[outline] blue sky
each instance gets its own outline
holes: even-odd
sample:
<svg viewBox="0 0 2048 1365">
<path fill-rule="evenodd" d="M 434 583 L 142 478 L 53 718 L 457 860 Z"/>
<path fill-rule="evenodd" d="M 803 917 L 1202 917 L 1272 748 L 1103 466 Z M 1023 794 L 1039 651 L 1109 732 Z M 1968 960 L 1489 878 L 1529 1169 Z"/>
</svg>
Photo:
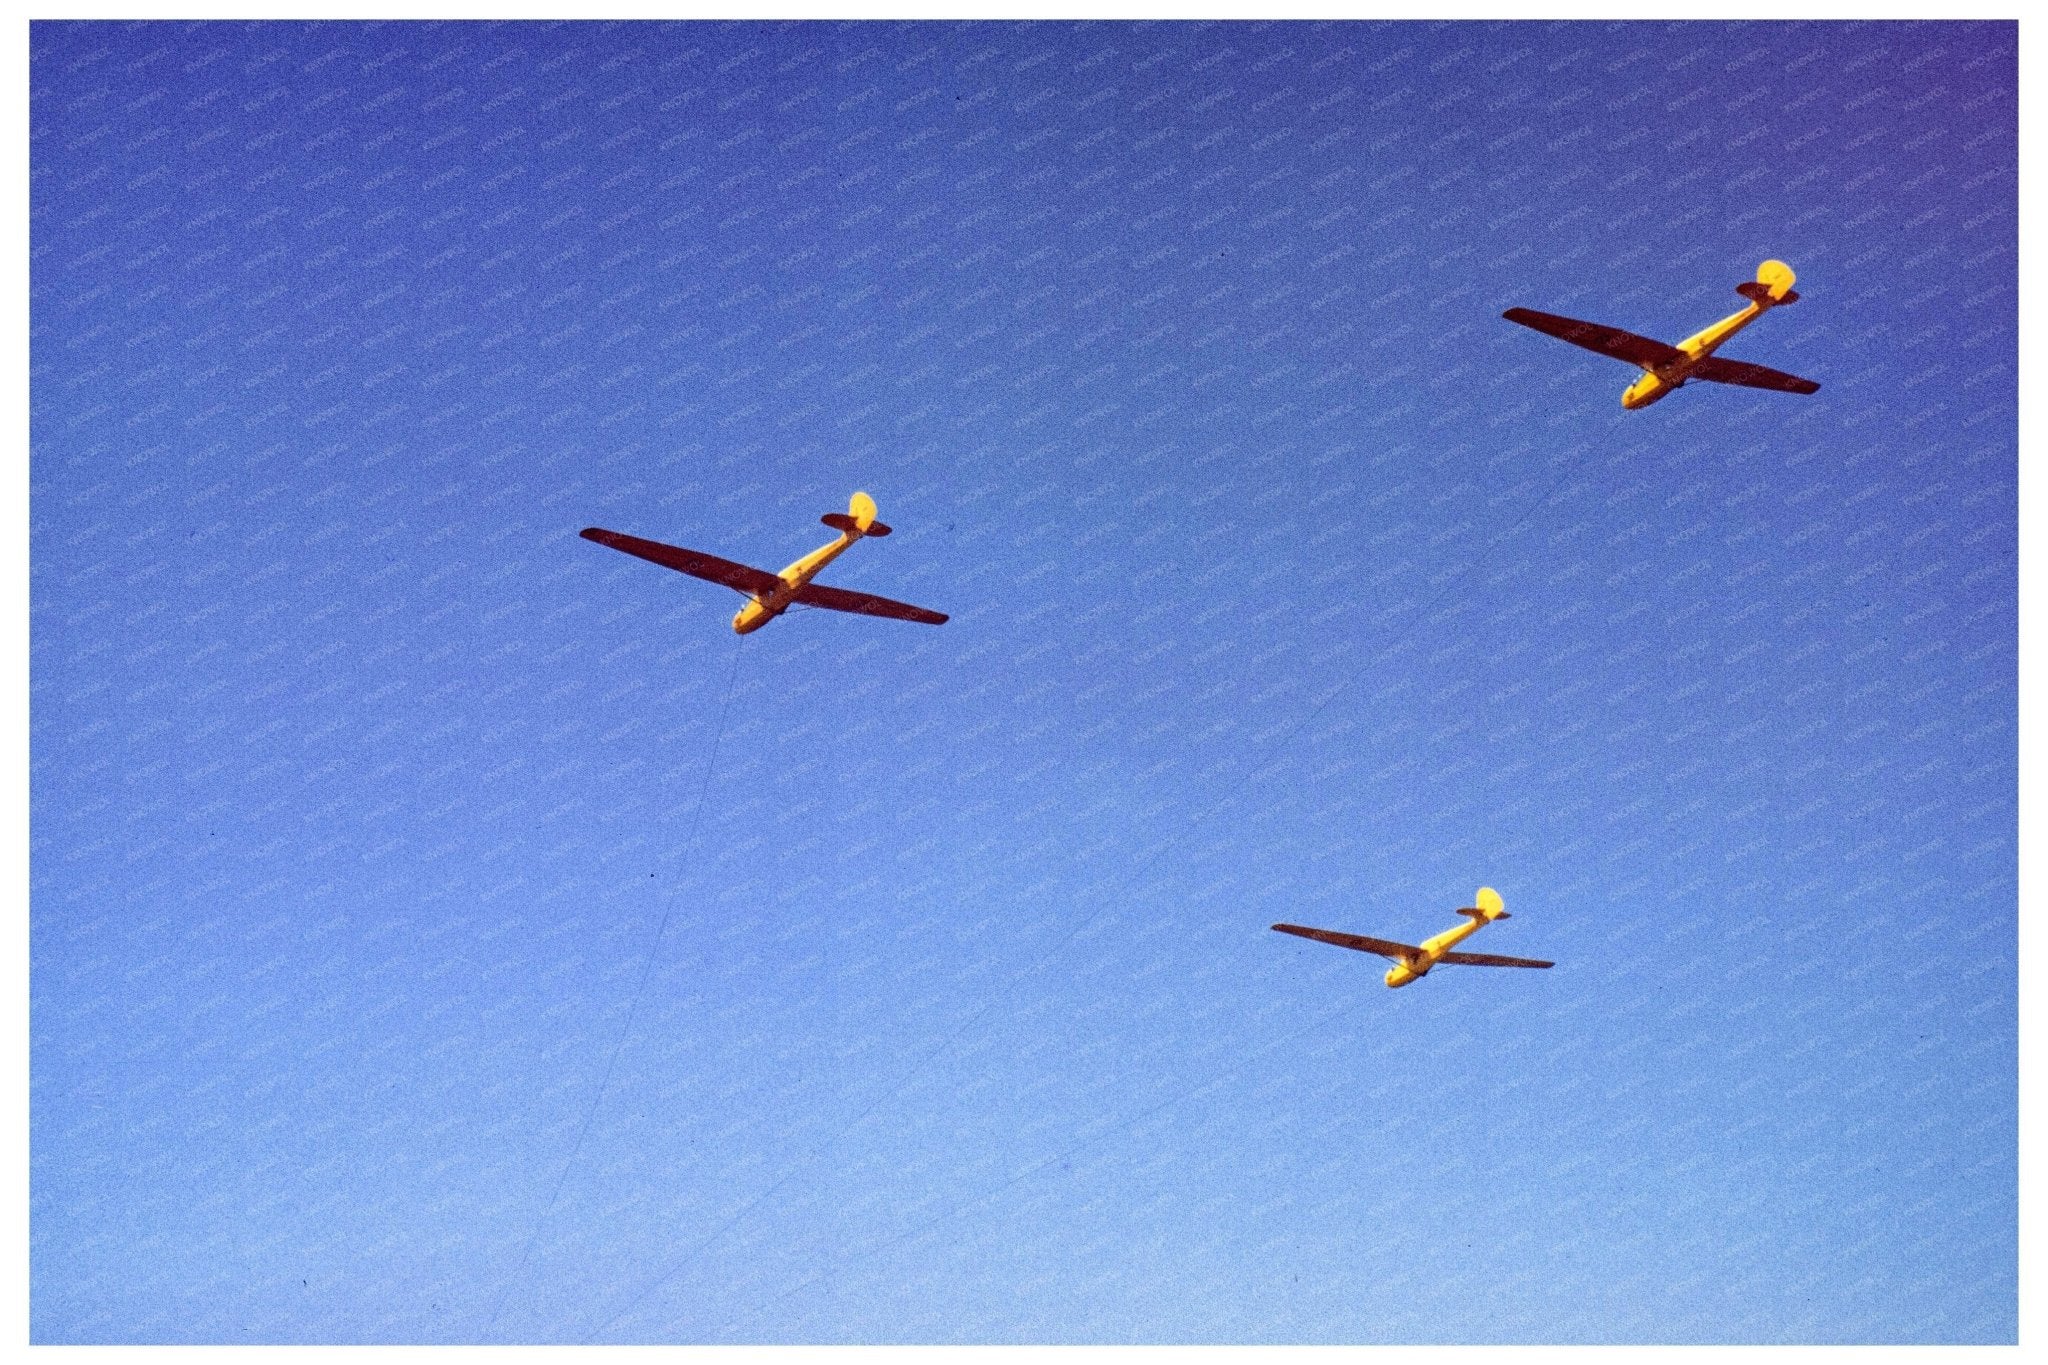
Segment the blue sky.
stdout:
<svg viewBox="0 0 2048 1365">
<path fill-rule="evenodd" d="M 2016 1334 L 2016 30 L 2012 24 L 1062 25 L 37 24 L 31 32 L 31 1331 L 38 1342 L 2000 1342 Z M 576 539 L 592 523 L 777 569 L 860 487 L 896 528 L 823 578 L 951 612 L 943 628 L 798 611 L 739 641 L 732 594 Z M 1820 380 L 1813 398 L 1700 385 L 1624 414 L 1627 368 L 1501 321 L 1518 304 L 1676 340 L 1724 314 L 1766 256 L 1791 261 L 1803 296 L 1725 352 Z M 1268 932 L 1279 919 L 1416 941 L 1485 883 L 1514 912 L 1481 946 L 1559 962 L 1550 973 L 1448 971 L 1388 993 L 1379 960 Z"/>
</svg>

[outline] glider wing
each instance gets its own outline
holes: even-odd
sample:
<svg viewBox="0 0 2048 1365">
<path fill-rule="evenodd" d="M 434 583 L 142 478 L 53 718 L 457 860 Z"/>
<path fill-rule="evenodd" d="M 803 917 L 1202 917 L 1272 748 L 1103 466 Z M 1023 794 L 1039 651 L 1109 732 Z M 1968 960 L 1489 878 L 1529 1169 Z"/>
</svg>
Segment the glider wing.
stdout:
<svg viewBox="0 0 2048 1365">
<path fill-rule="evenodd" d="M 1686 377 L 1720 383 L 1799 394 L 1812 394 L 1821 386 L 1816 382 L 1762 366 L 1710 356 L 1698 362 Z"/>
<path fill-rule="evenodd" d="M 1421 951 L 1416 947 L 1381 939 L 1283 923 L 1271 926 L 1274 930 L 1354 950 L 1376 954 L 1397 961 L 1405 961 Z"/>
<path fill-rule="evenodd" d="M 797 603 L 840 611 L 938 625 L 950 620 L 946 614 L 874 595 L 811 583 L 799 589 L 792 600 Z"/>
<path fill-rule="evenodd" d="M 1675 347 L 1616 328 L 1522 308 L 1512 308 L 1502 313 L 1504 318 L 1589 350 L 1648 369 L 1682 362 L 1687 357 Z"/>
<path fill-rule="evenodd" d="M 782 583 L 777 575 L 707 554 L 623 534 L 592 526 L 580 532 L 582 537 L 673 570 L 726 586 L 751 596 L 772 591 Z"/>
<path fill-rule="evenodd" d="M 1526 959 L 1499 955 L 1450 951 L 1443 954 L 1437 961 L 1443 964 L 1503 967 L 1548 968 L 1555 965 L 1549 961 Z"/>
</svg>

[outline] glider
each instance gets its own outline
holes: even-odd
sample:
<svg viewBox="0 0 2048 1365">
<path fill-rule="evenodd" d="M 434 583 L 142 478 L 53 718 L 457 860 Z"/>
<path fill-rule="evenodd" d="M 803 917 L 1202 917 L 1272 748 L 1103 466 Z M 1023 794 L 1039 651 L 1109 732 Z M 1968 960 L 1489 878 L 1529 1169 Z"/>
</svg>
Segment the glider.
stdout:
<svg viewBox="0 0 2048 1365">
<path fill-rule="evenodd" d="M 1274 930 L 1346 948 L 1380 955 L 1394 962 L 1383 978 L 1389 988 L 1399 988 L 1421 977 L 1440 964 L 1503 967 L 1552 968 L 1553 962 L 1488 954 L 1456 952 L 1449 950 L 1488 923 L 1510 917 L 1498 892 L 1482 886 L 1474 897 L 1478 905 L 1456 911 L 1470 920 L 1413 946 L 1381 939 L 1283 923 L 1271 926 Z"/>
<path fill-rule="evenodd" d="M 1766 367 L 1719 358 L 1714 353 L 1727 339 L 1775 306 L 1796 302 L 1800 296 L 1792 290 L 1796 275 L 1783 261 L 1767 260 L 1758 267 L 1756 280 L 1738 285 L 1736 291 L 1750 300 L 1748 306 L 1674 346 L 1615 328 L 1524 308 L 1510 308 L 1502 317 L 1586 349 L 1639 366 L 1645 373 L 1622 394 L 1622 407 L 1633 410 L 1648 406 L 1692 379 L 1799 394 L 1815 393 L 1818 383 Z"/>
<path fill-rule="evenodd" d="M 861 538 L 887 536 L 892 528 L 876 520 L 876 505 L 869 494 L 857 491 L 851 496 L 847 513 L 827 513 L 820 520 L 840 533 L 838 538 L 797 560 L 777 574 L 713 556 L 596 527 L 583 529 L 581 537 L 674 570 L 746 593 L 749 599 L 732 620 L 734 632 L 744 635 L 758 629 L 794 604 L 937 625 L 950 619 L 945 614 L 879 596 L 816 584 L 812 581 L 823 568 Z"/>
</svg>

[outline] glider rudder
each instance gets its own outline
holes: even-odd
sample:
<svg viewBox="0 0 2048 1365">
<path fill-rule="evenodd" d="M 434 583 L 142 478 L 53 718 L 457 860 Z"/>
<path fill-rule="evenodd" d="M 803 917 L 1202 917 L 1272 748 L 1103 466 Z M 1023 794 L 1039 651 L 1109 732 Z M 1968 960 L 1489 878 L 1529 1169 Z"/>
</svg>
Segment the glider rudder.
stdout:
<svg viewBox="0 0 2048 1365">
<path fill-rule="evenodd" d="M 1475 895 L 1475 906 L 1461 909 L 1457 913 L 1483 922 L 1490 922 L 1511 917 L 1504 909 L 1504 903 L 1498 892 L 1489 887 L 1481 887 Z"/>
<path fill-rule="evenodd" d="M 1747 282 L 1737 287 L 1739 293 L 1759 303 L 1770 305 L 1796 302 L 1800 296 L 1792 289 L 1797 277 L 1787 263 L 1773 259 L 1760 263 L 1754 283 Z"/>
</svg>

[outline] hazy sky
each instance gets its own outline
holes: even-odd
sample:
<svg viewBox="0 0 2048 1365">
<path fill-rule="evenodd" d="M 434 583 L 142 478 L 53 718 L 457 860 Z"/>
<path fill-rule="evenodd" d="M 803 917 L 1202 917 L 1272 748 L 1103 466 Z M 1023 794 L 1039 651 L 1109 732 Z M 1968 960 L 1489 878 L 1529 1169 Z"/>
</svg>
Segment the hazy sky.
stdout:
<svg viewBox="0 0 2048 1365">
<path fill-rule="evenodd" d="M 442 25 L 40 24 L 32 29 L 32 1333 L 39 1342 L 2011 1342 L 2016 1334 L 2016 30 L 2014 25 Z M 939 628 L 809 610 L 735 638 L 736 595 L 577 539 L 593 523 L 779 569 L 859 487 L 898 531 L 836 562 L 822 579 L 951 612 Z M 1677 340 L 1725 314 L 1766 256 L 1793 263 L 1802 296 L 1724 352 L 1819 380 L 1813 398 L 1696 384 L 1641 413 L 1618 407 L 1633 370 L 1500 320 L 1518 304 Z M 1279 919 L 1417 942 L 1489 883 L 1514 912 L 1473 947 L 1558 961 L 1549 973 L 1445 969 L 1390 993 L 1381 960 L 1269 932 Z"/>
</svg>

